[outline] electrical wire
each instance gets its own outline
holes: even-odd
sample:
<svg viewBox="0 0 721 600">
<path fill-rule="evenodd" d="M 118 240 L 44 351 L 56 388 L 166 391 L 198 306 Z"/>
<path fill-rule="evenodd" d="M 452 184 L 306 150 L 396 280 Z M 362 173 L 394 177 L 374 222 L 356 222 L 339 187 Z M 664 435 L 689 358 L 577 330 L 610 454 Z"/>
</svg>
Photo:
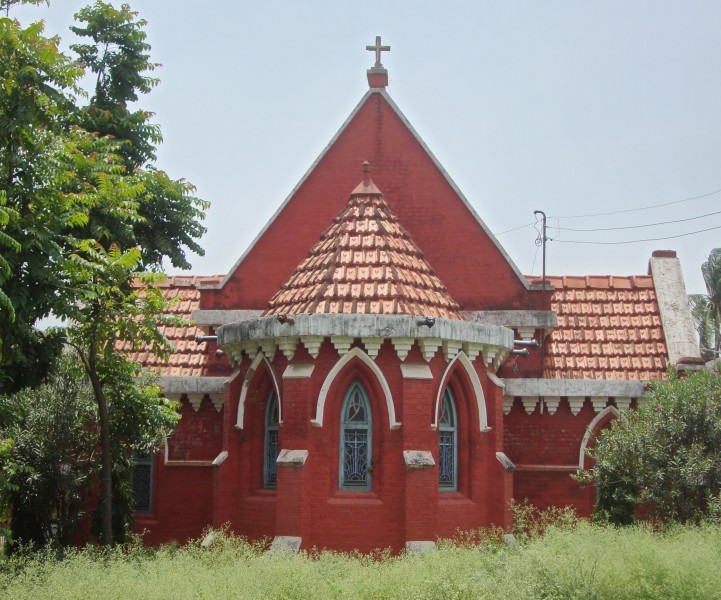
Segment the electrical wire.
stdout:
<svg viewBox="0 0 721 600">
<path fill-rule="evenodd" d="M 508 230 L 497 233 L 493 233 L 494 236 L 498 236 L 501 235 L 515 231 L 528 227 L 533 226 L 536 224 L 534 223 L 529 223 L 527 224 L 518 226 Z"/>
<path fill-rule="evenodd" d="M 647 224 L 621 227 L 597 228 L 590 229 L 578 228 L 556 227 L 555 229 L 564 231 L 583 232 L 611 231 L 633 229 L 680 223 L 690 221 L 696 220 L 710 216 L 721 214 L 721 210 L 714 212 L 698 216 L 682 219 Z"/>
<path fill-rule="evenodd" d="M 682 203 L 715 195 L 721 192 L 721 188 L 711 192 L 671 202 L 642 207 L 609 212 L 580 215 L 562 216 L 553 215 L 547 218 L 553 218 L 558 220 L 563 219 L 586 218 L 602 216 L 607 216 L 637 211 L 653 209 Z M 647 227 L 665 224 L 670 224 L 711 216 L 720 213 L 708 213 L 710 214 L 692 218 L 651 224 L 625 227 L 613 228 L 583 229 L 563 228 L 557 227 L 554 229 L 562 230 L 582 232 L 603 231 L 608 231 L 616 229 L 627 229 Z M 535 223 L 528 223 L 497 233 L 492 234 L 498 236 L 513 232 L 528 227 L 535 226 Z"/>
<path fill-rule="evenodd" d="M 704 194 L 666 203 L 656 204 L 638 208 L 624 209 L 616 211 L 581 215 L 561 216 L 554 216 L 554 218 L 561 219 L 586 218 L 602 216 L 607 216 L 637 211 L 654 209 L 662 207 L 669 206 L 686 202 L 711 196 L 716 194 L 721 193 L 721 188 L 717 189 L 717 190 Z"/>
<path fill-rule="evenodd" d="M 562 243 L 585 244 L 602 245 L 616 245 L 656 241 L 660 241 L 679 238 L 706 232 L 714 230 L 721 229 L 721 226 L 718 226 L 691 232 L 664 237 L 641 239 L 637 240 L 617 241 L 599 241 L 577 240 L 549 239 L 550 241 L 554 241 Z"/>
</svg>

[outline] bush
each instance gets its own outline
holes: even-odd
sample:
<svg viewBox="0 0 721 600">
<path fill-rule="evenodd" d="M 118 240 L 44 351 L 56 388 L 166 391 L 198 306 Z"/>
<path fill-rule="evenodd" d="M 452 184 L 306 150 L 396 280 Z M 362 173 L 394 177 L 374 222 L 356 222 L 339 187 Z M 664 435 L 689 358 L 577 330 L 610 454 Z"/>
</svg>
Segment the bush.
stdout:
<svg viewBox="0 0 721 600">
<path fill-rule="evenodd" d="M 667 381 L 654 382 L 644 404 L 636 410 L 626 411 L 607 429 L 602 431 L 595 448 L 589 455 L 596 463 L 592 469 L 579 473 L 577 477 L 583 482 L 598 485 L 597 517 L 617 524 L 627 524 L 638 518 L 639 514 L 665 522 L 698 523 L 702 520 L 719 517 L 719 494 L 721 490 L 721 373 L 717 371 L 692 372 L 684 379 L 672 371 Z"/>
</svg>

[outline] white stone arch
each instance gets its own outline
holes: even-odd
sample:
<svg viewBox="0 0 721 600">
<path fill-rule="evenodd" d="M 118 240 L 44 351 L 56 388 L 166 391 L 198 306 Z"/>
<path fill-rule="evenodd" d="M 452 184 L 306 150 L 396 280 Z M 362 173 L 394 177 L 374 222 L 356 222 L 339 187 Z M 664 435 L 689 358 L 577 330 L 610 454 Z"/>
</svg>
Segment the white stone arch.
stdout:
<svg viewBox="0 0 721 600">
<path fill-rule="evenodd" d="M 274 387 L 278 401 L 279 420 L 279 424 L 282 424 L 282 405 L 280 387 L 277 376 L 271 364 L 260 350 L 253 359 L 250 366 L 246 372 L 242 386 L 239 400 L 237 418 L 235 428 L 241 430 L 243 429 L 244 413 L 244 406 L 249 387 L 253 377 L 254 376 L 261 361 L 264 361 L 271 376 L 272 383 Z"/>
<path fill-rule="evenodd" d="M 335 379 L 342 370 L 349 362 L 355 358 L 360 359 L 370 370 L 376 377 L 383 391 L 387 408 L 389 421 L 391 429 L 399 429 L 402 424 L 396 421 L 394 404 L 388 383 L 380 368 L 375 363 L 362 349 L 355 347 L 348 352 L 342 357 L 338 361 L 329 372 L 321 388 L 317 402 L 316 415 L 315 419 L 311 420 L 312 425 L 316 427 L 323 427 L 324 408 L 328 393 Z"/>
<path fill-rule="evenodd" d="M 457 361 L 460 365 L 467 373 L 471 383 L 475 397 L 479 416 L 480 431 L 485 432 L 489 431 L 485 399 L 480 379 L 474 368 L 472 363 L 464 351 L 460 351 L 449 363 L 441 378 L 434 407 L 434 414 L 431 428 L 435 430 L 438 428 L 438 422 L 440 403 L 442 399 L 443 392 L 447 384 L 450 373 Z"/>
<path fill-rule="evenodd" d="M 617 408 L 613 406 L 608 406 L 595 417 L 588 426 L 582 440 L 579 452 L 579 468 L 584 469 L 586 455 L 585 451 L 592 435 L 594 435 L 596 427 L 606 417 L 610 414 L 617 418 L 621 417 Z"/>
</svg>

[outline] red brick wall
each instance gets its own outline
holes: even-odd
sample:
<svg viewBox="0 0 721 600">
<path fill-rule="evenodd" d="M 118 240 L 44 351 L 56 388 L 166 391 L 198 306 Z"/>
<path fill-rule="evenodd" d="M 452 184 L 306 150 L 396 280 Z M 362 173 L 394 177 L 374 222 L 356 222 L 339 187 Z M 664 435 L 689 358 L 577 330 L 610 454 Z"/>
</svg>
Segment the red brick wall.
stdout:
<svg viewBox="0 0 721 600">
<path fill-rule="evenodd" d="M 169 460 L 212 460 L 216 458 L 222 449 L 222 434 L 223 418 L 221 413 L 215 409 L 207 395 L 203 398 L 200 409 L 196 412 L 188 401 L 187 397 L 183 396 L 180 410 L 181 418 L 173 433 L 168 438 Z"/>
<path fill-rule="evenodd" d="M 571 478 L 579 463 L 579 453 L 584 436 L 590 424 L 597 415 L 590 401 L 586 400 L 580 412 L 574 417 L 566 398 L 562 398 L 555 415 L 549 414 L 545 408 L 542 415 L 537 405 L 532 415 L 527 415 L 518 397 L 504 423 L 506 453 L 516 465 L 514 476 L 514 498 L 519 501 L 528 500 L 540 509 L 552 506 L 573 506 L 582 517 L 592 514 L 594 503 L 595 489 L 583 488 Z M 610 416 L 597 425 L 596 431 L 610 422 Z"/>
<path fill-rule="evenodd" d="M 212 522 L 212 500 L 214 467 L 193 467 L 189 466 L 173 467 L 164 466 L 162 452 L 155 455 L 155 481 L 152 513 L 135 513 L 134 531 L 139 533 L 145 531 L 144 542 L 151 545 L 157 545 L 175 540 L 183 544 L 190 539 L 200 537 L 204 528 Z"/>
<path fill-rule="evenodd" d="M 425 254 L 437 274 L 463 309 L 533 309 L 540 300 L 540 293 L 528 293 L 516 274 L 409 130 L 381 95 L 373 94 L 364 103 L 355 117 L 246 256 L 222 290 L 205 290 L 201 298 L 201 308 L 263 308 L 331 222 L 333 217 L 346 203 L 350 193 L 362 179 L 361 164 L 366 159 L 371 162 L 371 176 L 404 226 Z"/>
</svg>

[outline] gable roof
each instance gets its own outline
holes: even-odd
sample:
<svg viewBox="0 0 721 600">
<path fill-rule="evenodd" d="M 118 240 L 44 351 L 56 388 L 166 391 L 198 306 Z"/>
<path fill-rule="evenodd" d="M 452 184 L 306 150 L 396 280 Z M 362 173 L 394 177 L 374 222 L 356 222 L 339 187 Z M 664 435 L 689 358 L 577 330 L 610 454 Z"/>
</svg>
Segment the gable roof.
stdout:
<svg viewBox="0 0 721 600">
<path fill-rule="evenodd" d="M 550 284 L 555 287 L 551 297 L 551 307 L 557 314 L 558 328 L 552 332 L 546 346 L 545 378 L 554 379 L 650 380 L 665 378 L 668 352 L 652 276 L 566 276 L 562 277 L 546 277 Z"/>
<path fill-rule="evenodd" d="M 495 238 L 383 88 L 372 88 L 364 96 L 326 148 L 224 279 L 203 295 L 202 308 L 263 308 L 318 238 L 327 224 L 346 202 L 343 190 L 351 189 L 359 161 L 368 160 L 374 165 L 374 180 L 384 191 L 391 207 L 418 244 L 451 294 L 464 310 L 510 307 L 520 309 L 529 309 L 531 291 L 526 281 Z"/>
<path fill-rule="evenodd" d="M 332 224 L 270 301 L 264 315 L 319 313 L 399 314 L 462 319 L 455 302 L 424 257 L 422 252 L 388 206 L 381 193 L 372 181 L 367 178 L 351 193 L 348 203 L 334 218 Z"/>
</svg>

